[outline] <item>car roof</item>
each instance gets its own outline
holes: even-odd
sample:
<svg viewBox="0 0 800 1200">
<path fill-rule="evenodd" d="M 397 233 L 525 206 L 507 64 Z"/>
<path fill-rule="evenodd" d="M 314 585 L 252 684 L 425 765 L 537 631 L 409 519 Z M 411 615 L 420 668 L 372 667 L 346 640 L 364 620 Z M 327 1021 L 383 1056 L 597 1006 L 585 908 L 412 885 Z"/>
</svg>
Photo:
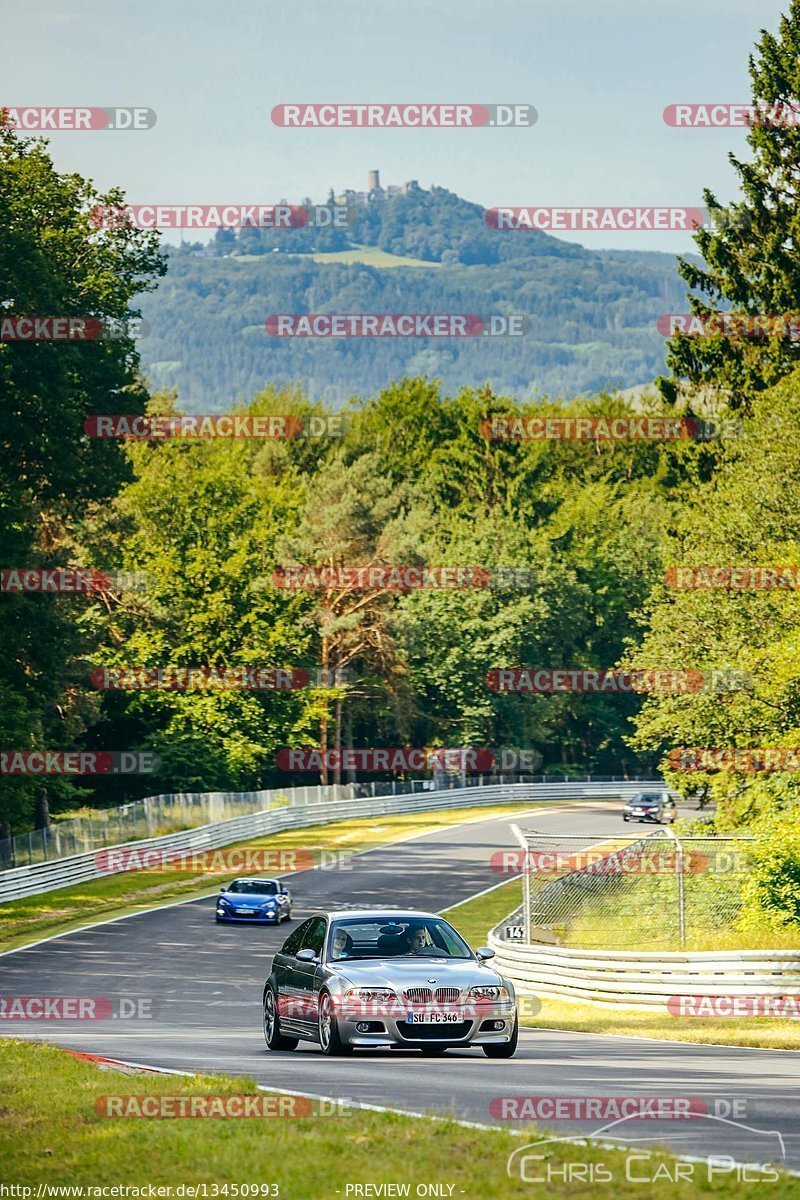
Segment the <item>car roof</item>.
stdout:
<svg viewBox="0 0 800 1200">
<path fill-rule="evenodd" d="M 385 918 L 389 921 L 406 920 L 422 918 L 440 919 L 438 914 L 414 909 L 400 908 L 366 907 L 358 908 L 336 909 L 322 910 L 312 915 L 324 917 L 329 920 L 344 918 L 380 919 Z"/>
</svg>

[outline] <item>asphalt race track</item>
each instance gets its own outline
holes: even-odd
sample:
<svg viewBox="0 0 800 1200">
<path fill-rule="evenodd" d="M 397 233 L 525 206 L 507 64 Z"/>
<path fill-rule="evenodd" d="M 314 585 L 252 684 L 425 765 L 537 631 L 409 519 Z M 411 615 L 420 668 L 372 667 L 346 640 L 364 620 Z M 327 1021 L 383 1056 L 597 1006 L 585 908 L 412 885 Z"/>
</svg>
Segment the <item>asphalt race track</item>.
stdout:
<svg viewBox="0 0 800 1200">
<path fill-rule="evenodd" d="M 553 1121 L 549 1129 L 560 1136 L 595 1133 L 603 1127 L 602 1139 L 641 1145 L 643 1153 L 656 1142 L 688 1156 L 730 1155 L 740 1162 L 781 1162 L 800 1170 L 800 1056 L 795 1052 L 706 1046 L 555 1031 L 524 1031 L 515 1059 L 491 1062 L 478 1050 L 450 1051 L 441 1059 L 424 1058 L 416 1051 L 358 1052 L 350 1059 L 325 1058 L 310 1043 L 291 1053 L 268 1053 L 262 1037 L 260 999 L 272 954 L 296 924 L 275 928 L 215 925 L 212 897 L 163 908 L 66 935 L 0 957 L 0 992 L 5 996 L 99 996 L 148 1002 L 153 1017 L 83 1021 L 6 1021 L 1 1032 L 9 1036 L 49 1041 L 77 1050 L 164 1068 L 248 1075 L 267 1087 L 419 1112 L 448 1113 L 470 1121 L 491 1125 L 490 1100 L 504 1096 L 575 1097 L 699 1097 L 723 1119 L 628 1121 L 609 1129 L 606 1121 Z M 517 811 L 504 817 L 471 821 L 355 857 L 347 870 L 308 871 L 292 877 L 296 921 L 318 906 L 347 903 L 388 903 L 438 911 L 500 881 L 488 863 L 492 852 L 515 845 L 508 825 L 513 819 L 546 832 L 599 835 L 622 831 L 620 804 L 583 803 Z"/>
</svg>

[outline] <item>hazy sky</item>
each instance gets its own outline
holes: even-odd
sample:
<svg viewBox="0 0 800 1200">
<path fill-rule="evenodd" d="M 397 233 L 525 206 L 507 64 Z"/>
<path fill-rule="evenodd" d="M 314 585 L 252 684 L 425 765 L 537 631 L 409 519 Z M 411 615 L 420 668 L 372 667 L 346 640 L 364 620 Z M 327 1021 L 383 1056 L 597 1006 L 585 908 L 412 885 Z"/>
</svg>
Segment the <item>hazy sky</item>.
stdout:
<svg viewBox="0 0 800 1200">
<path fill-rule="evenodd" d="M 783 5 L 776 0 L 674 0 L 650 3 L 645 0 L 494 0 L 493 4 L 471 0 L 250 0 L 245 4 L 187 0 L 28 0 L 23 4 L 0 0 L 2 102 L 11 105 L 142 105 L 157 110 L 157 127 L 141 132 L 61 132 L 50 136 L 58 169 L 80 171 L 104 187 L 119 183 L 133 202 L 271 204 L 281 197 L 324 199 L 330 186 L 364 188 L 368 168 L 380 168 L 384 184 L 416 178 L 425 188 L 433 181 L 483 205 L 697 205 L 706 185 L 727 201 L 735 196 L 735 178 L 726 154 L 747 152 L 742 129 L 673 129 L 663 124 L 662 109 L 673 102 L 744 102 L 750 98 L 747 59 L 762 26 L 775 30 Z M 530 129 L 289 130 L 271 125 L 272 105 L 293 101 L 514 102 L 535 104 L 540 120 Z M 690 246 L 688 234 L 640 233 L 564 235 L 590 246 L 682 251 Z"/>
</svg>

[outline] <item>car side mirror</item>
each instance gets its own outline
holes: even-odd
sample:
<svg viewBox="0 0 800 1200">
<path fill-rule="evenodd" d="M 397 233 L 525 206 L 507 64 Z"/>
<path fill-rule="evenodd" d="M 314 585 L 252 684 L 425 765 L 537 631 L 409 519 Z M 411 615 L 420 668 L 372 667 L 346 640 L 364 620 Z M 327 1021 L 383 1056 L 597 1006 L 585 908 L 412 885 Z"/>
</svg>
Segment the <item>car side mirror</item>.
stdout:
<svg viewBox="0 0 800 1200">
<path fill-rule="evenodd" d="M 479 960 L 484 961 L 495 957 L 496 952 L 489 947 L 485 946 L 475 950 L 476 955 Z"/>
<path fill-rule="evenodd" d="M 220 892 L 224 892 L 227 890 L 227 886 L 223 884 L 223 885 L 220 886 Z"/>
<path fill-rule="evenodd" d="M 296 956 L 297 960 L 303 962 L 313 963 L 318 961 L 318 958 L 315 952 L 309 948 L 299 950 Z"/>
</svg>

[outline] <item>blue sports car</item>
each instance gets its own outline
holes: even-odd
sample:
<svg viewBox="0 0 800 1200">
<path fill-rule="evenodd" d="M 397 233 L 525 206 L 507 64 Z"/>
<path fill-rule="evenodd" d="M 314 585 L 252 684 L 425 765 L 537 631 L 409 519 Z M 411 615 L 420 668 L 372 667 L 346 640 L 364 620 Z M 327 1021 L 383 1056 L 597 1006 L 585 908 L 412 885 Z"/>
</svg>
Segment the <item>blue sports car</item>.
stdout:
<svg viewBox="0 0 800 1200">
<path fill-rule="evenodd" d="M 239 878 L 233 880 L 230 884 L 221 886 L 216 908 L 216 922 L 268 923 L 275 924 L 291 919 L 292 909 L 292 898 L 290 890 L 277 878 L 264 879 Z"/>
</svg>

